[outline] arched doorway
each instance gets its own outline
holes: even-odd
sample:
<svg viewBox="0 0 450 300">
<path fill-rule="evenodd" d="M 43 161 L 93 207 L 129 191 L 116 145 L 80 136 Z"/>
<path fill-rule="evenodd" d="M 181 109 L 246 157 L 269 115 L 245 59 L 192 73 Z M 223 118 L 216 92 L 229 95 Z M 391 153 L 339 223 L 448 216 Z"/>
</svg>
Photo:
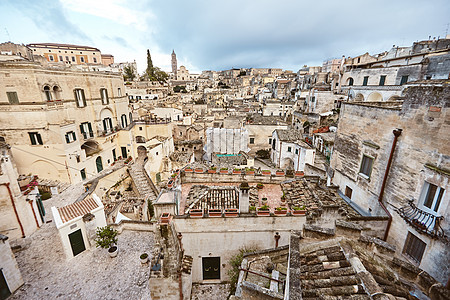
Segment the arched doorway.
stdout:
<svg viewBox="0 0 450 300">
<path fill-rule="evenodd" d="M 143 146 L 142 145 L 137 147 L 138 159 L 142 160 L 143 161 L 144 161 L 146 157 L 147 159 L 147 149 Z"/>
<path fill-rule="evenodd" d="M 102 171 L 103 169 L 102 160 L 101 156 L 100 156 L 96 158 L 96 165 L 97 171 L 98 173 Z"/>
<path fill-rule="evenodd" d="M 376 92 L 373 92 L 368 96 L 367 101 L 376 101 L 378 102 L 383 101 L 382 95 L 380 93 Z"/>
<path fill-rule="evenodd" d="M 355 97 L 355 101 L 357 102 L 361 102 L 364 101 L 364 96 L 360 93 L 358 93 Z"/>
</svg>

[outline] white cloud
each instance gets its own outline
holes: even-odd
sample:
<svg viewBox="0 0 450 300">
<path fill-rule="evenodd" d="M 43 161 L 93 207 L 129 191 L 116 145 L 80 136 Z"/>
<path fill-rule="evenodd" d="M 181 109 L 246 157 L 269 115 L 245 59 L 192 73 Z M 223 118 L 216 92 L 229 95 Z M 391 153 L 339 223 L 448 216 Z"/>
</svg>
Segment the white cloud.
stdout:
<svg viewBox="0 0 450 300">
<path fill-rule="evenodd" d="M 88 0 L 60 0 L 60 2 L 65 9 L 72 11 L 95 16 L 111 20 L 123 25 L 130 25 L 141 31 L 146 31 L 148 22 L 142 21 L 156 18 L 155 17 L 150 10 L 141 8 L 138 2 L 134 3 L 124 0 L 94 0 L 96 1 Z"/>
</svg>

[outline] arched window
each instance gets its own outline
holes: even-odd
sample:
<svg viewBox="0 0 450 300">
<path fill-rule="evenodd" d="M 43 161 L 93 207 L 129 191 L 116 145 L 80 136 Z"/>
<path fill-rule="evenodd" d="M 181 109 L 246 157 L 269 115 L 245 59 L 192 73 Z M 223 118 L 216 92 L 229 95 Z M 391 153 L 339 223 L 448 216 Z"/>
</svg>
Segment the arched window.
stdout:
<svg viewBox="0 0 450 300">
<path fill-rule="evenodd" d="M 349 78 L 348 79 L 348 86 L 353 86 L 354 82 L 353 78 L 351 77 Z"/>
<path fill-rule="evenodd" d="M 45 86 L 44 89 L 44 93 L 46 97 L 47 102 L 48 101 L 52 101 L 52 97 L 50 88 L 49 86 Z"/>
<path fill-rule="evenodd" d="M 53 95 L 56 100 L 61 100 L 61 96 L 60 92 L 61 92 L 60 88 L 58 86 L 54 86 L 53 89 Z"/>
</svg>

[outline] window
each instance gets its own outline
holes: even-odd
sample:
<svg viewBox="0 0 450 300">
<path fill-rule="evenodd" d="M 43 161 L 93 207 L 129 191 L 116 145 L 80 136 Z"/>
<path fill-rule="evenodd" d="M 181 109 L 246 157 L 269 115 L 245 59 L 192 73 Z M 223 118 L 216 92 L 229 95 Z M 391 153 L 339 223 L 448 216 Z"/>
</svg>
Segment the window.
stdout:
<svg viewBox="0 0 450 300">
<path fill-rule="evenodd" d="M 299 152 L 298 149 L 295 149 L 295 153 L 297 156 Z"/>
<path fill-rule="evenodd" d="M 112 119 L 108 117 L 102 120 L 103 126 L 104 131 L 109 132 L 111 131 L 113 127 L 112 124 Z"/>
<path fill-rule="evenodd" d="M 6 92 L 8 100 L 10 104 L 19 104 L 18 95 L 17 97 L 17 92 Z"/>
<path fill-rule="evenodd" d="M 379 86 L 384 86 L 386 78 L 386 75 L 381 75 L 380 77 Z"/>
<path fill-rule="evenodd" d="M 269 138 L 269 145 L 273 144 L 272 143 L 272 138 Z"/>
<path fill-rule="evenodd" d="M 75 62 L 76 61 L 74 56 L 72 56 L 71 60 L 72 58 L 72 62 Z"/>
<path fill-rule="evenodd" d="M 352 196 L 352 189 L 350 187 L 346 186 L 345 192 L 345 196 L 349 198 L 350 200 Z"/>
<path fill-rule="evenodd" d="M 348 81 L 348 85 L 351 86 L 353 86 L 354 82 L 353 78 L 350 77 Z"/>
<path fill-rule="evenodd" d="M 50 61 L 54 61 L 54 59 L 53 55 L 49 55 L 49 59 Z"/>
<path fill-rule="evenodd" d="M 139 130 L 142 131 L 144 129 L 141 127 L 139 127 Z"/>
<path fill-rule="evenodd" d="M 363 158 L 361 164 L 360 170 L 360 174 L 362 174 L 368 177 L 370 177 L 372 169 L 373 162 L 374 158 L 366 155 L 363 155 Z"/>
<path fill-rule="evenodd" d="M 276 139 L 273 139 L 272 142 L 272 149 L 275 150 L 276 143 Z"/>
<path fill-rule="evenodd" d="M 91 123 L 89 122 L 84 122 L 80 124 L 80 131 L 84 139 L 92 138 L 94 137 Z"/>
<path fill-rule="evenodd" d="M 118 97 L 121 97 L 122 95 L 121 88 L 118 88 Z"/>
<path fill-rule="evenodd" d="M 75 89 L 74 92 L 75 100 L 77 104 L 78 107 L 85 107 L 86 105 L 86 103 L 84 91 L 83 89 Z"/>
<path fill-rule="evenodd" d="M 121 122 L 122 128 L 123 128 L 127 127 L 128 123 L 127 122 L 127 116 L 124 114 L 122 114 L 121 117 Z"/>
<path fill-rule="evenodd" d="M 292 149 L 289 145 L 287 151 L 290 152 L 292 152 Z"/>
<path fill-rule="evenodd" d="M 80 171 L 80 172 L 82 180 L 85 180 L 86 178 L 86 169 L 85 168 L 81 170 Z"/>
<path fill-rule="evenodd" d="M 368 84 L 368 82 L 369 76 L 365 76 L 363 79 L 363 83 L 362 86 L 367 86 Z"/>
<path fill-rule="evenodd" d="M 109 104 L 109 100 L 107 90 L 106 88 L 101 88 L 100 91 L 102 102 L 102 104 L 107 105 L 105 104 Z"/>
<path fill-rule="evenodd" d="M 256 140 L 254 138 L 250 138 L 250 144 L 254 144 L 254 140 Z"/>
<path fill-rule="evenodd" d="M 28 132 L 30 139 L 32 145 L 43 145 L 42 139 L 40 134 L 37 132 Z"/>
<path fill-rule="evenodd" d="M 409 231 L 404 245 L 403 252 L 406 255 L 415 261 L 415 262 L 420 263 L 424 253 L 426 246 L 426 244 L 421 240 L 410 232 Z"/>
<path fill-rule="evenodd" d="M 63 61 L 63 56 L 59 56 L 59 61 Z"/>
<path fill-rule="evenodd" d="M 44 89 L 44 93 L 46 97 L 47 102 L 48 101 L 52 101 L 52 97 L 51 93 L 50 88 L 49 86 L 45 86 Z"/>
<path fill-rule="evenodd" d="M 75 132 L 71 131 L 65 134 L 66 143 L 68 143 L 68 144 L 73 142 L 76 141 L 76 136 Z"/>
<path fill-rule="evenodd" d="M 94 63 L 97 63 L 97 59 L 94 57 L 93 59 Z"/>
<path fill-rule="evenodd" d="M 420 203 L 419 204 L 422 208 L 428 212 L 433 214 L 437 213 L 442 199 L 445 192 L 445 189 L 428 182 L 425 182 L 424 186 L 422 190 Z"/>
<path fill-rule="evenodd" d="M 202 260 L 203 280 L 216 279 L 220 279 L 220 257 L 203 257 Z"/>
<path fill-rule="evenodd" d="M 69 62 L 69 57 L 67 56 L 65 56 L 65 61 Z"/>
<path fill-rule="evenodd" d="M 403 85 L 407 83 L 408 82 L 408 78 L 409 76 L 407 75 L 405 75 L 401 77 L 400 85 Z"/>
<path fill-rule="evenodd" d="M 84 57 L 80 57 L 80 62 L 84 63 L 85 62 Z"/>
</svg>

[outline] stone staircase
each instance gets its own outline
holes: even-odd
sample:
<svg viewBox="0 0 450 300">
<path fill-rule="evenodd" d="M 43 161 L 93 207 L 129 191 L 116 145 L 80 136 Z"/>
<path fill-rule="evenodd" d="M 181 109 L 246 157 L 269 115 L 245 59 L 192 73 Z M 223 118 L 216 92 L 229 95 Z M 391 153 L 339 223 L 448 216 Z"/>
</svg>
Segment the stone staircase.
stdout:
<svg viewBox="0 0 450 300">
<path fill-rule="evenodd" d="M 157 196 L 155 192 L 151 186 L 153 184 L 150 179 L 146 174 L 144 168 L 144 160 L 137 159 L 134 164 L 128 166 L 129 173 L 140 195 L 143 199 L 148 200 L 153 202 L 156 200 Z"/>
</svg>

